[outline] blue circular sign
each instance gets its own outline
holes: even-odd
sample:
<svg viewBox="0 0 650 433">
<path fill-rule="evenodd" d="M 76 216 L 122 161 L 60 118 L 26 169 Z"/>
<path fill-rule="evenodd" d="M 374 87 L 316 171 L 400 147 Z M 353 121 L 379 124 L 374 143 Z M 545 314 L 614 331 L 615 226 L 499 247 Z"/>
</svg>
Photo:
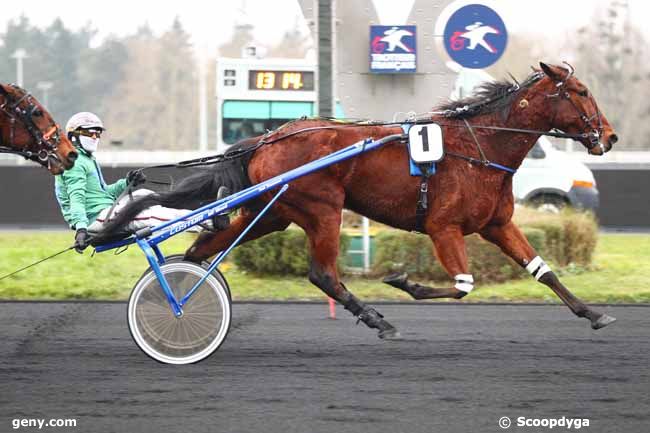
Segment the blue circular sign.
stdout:
<svg viewBox="0 0 650 433">
<path fill-rule="evenodd" d="M 467 68 L 478 69 L 485 68 L 495 63 L 504 53 L 507 43 L 507 31 L 504 23 L 500 16 L 492 9 L 484 5 L 476 4 L 470 4 L 459 9 L 451 15 L 445 26 L 444 35 L 444 44 L 447 52 L 454 61 Z"/>
</svg>

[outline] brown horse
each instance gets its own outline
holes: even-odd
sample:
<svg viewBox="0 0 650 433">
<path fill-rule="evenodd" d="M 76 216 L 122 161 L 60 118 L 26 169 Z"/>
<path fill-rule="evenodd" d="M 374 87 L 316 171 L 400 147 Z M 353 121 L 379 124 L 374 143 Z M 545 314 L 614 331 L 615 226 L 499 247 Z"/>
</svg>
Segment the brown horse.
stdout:
<svg viewBox="0 0 650 433">
<path fill-rule="evenodd" d="M 55 176 L 72 167 L 77 157 L 77 152 L 65 134 L 62 134 L 59 126 L 45 108 L 31 95 L 21 88 L 15 85 L 7 85 L 0 83 L 0 153 L 7 153 L 16 154 L 36 162 L 45 167 Z"/>
<path fill-rule="evenodd" d="M 586 87 L 565 68 L 540 63 L 542 70 L 532 74 L 522 84 L 506 82 L 486 84 L 472 97 L 445 105 L 427 117 L 426 121 L 438 123 L 443 129 L 446 157 L 437 164 L 437 172 L 422 186 L 420 178 L 409 176 L 408 150 L 404 142 L 395 142 L 296 180 L 270 211 L 246 236 L 246 241 L 286 228 L 292 222 L 303 228 L 309 238 L 311 253 L 310 281 L 340 303 L 369 327 L 379 329 L 379 337 L 390 338 L 399 334 L 376 310 L 363 304 L 340 281 L 336 265 L 342 209 L 346 208 L 392 227 L 412 231 L 418 228 L 416 205 L 424 189 L 429 204 L 421 229 L 432 241 L 439 260 L 455 283 L 452 287 L 435 288 L 409 282 L 406 275 L 391 276 L 383 281 L 409 293 L 414 299 L 461 298 L 473 289 L 473 277 L 469 273 L 464 236 L 475 232 L 494 244 L 557 294 L 577 316 L 589 319 L 594 330 L 603 327 L 616 319 L 595 311 L 573 296 L 544 262 L 512 221 L 514 204 L 511 173 L 487 162 L 487 158 L 504 167 L 517 168 L 541 134 L 552 129 L 563 130 L 558 134 L 578 139 L 592 154 L 599 155 L 610 150 L 617 137 Z M 399 125 L 344 124 L 325 120 L 297 120 L 263 137 L 252 155 L 240 161 L 245 180 L 256 184 L 369 137 L 378 138 L 403 132 Z M 227 247 L 258 213 L 259 206 L 252 205 L 243 209 L 228 228 L 218 233 L 203 233 L 185 254 L 185 259 L 199 263 Z M 182 198 L 209 198 L 225 180 L 224 170 L 236 172 L 231 165 L 214 168 L 222 174 L 214 183 L 209 176 L 192 191 L 191 183 L 174 192 L 158 195 L 145 204 L 134 203 L 131 214 L 153 204 L 182 205 Z"/>
</svg>

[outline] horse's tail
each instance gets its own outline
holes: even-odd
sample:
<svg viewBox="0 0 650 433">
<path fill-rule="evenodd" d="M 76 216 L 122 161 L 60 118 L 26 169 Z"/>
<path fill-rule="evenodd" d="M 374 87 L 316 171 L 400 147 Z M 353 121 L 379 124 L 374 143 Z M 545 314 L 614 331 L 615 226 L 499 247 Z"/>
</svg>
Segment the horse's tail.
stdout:
<svg viewBox="0 0 650 433">
<path fill-rule="evenodd" d="M 241 191 L 251 185 L 247 172 L 247 167 L 253 153 L 243 153 L 239 156 L 219 162 L 208 168 L 200 168 L 198 172 L 191 175 L 180 182 L 169 191 L 151 194 L 140 197 L 130 202 L 119 211 L 115 217 L 109 220 L 100 231 L 93 236 L 93 243 L 97 245 L 108 241 L 124 230 L 127 224 L 145 209 L 157 205 L 170 208 L 183 209 L 194 209 L 217 199 L 217 194 L 220 187 L 225 186 L 231 194 Z M 242 150 L 242 146 L 238 146 L 236 150 Z"/>
</svg>

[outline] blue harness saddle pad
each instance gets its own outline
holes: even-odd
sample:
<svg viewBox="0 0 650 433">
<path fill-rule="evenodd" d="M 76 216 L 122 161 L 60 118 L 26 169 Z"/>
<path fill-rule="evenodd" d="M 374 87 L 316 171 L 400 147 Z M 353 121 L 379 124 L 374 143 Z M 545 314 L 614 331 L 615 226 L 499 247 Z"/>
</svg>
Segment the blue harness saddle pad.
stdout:
<svg viewBox="0 0 650 433">
<path fill-rule="evenodd" d="M 423 175 L 422 171 L 419 166 L 415 163 L 411 157 L 409 151 L 409 170 L 411 176 L 418 176 L 418 177 Z M 428 174 L 431 175 L 435 174 L 436 170 L 436 163 L 429 163 Z M 402 124 L 401 127 L 406 135 L 408 133 L 411 126 L 410 124 Z"/>
</svg>

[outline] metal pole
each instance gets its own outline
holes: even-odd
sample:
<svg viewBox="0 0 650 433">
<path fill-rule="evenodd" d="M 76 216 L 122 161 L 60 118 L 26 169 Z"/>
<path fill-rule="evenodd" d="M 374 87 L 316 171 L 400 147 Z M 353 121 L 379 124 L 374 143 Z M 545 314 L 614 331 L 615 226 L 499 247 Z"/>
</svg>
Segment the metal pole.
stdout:
<svg viewBox="0 0 650 433">
<path fill-rule="evenodd" d="M 333 56 L 334 34 L 334 0 L 317 0 L 317 12 L 318 16 L 317 21 L 318 67 L 317 73 L 318 85 L 318 112 L 319 116 L 331 117 L 334 113 L 333 88 L 333 66 L 334 60 Z"/>
<path fill-rule="evenodd" d="M 46 107 L 47 108 L 49 104 L 49 90 L 53 87 L 53 83 L 48 81 L 41 81 L 36 84 L 37 88 L 42 91 L 42 97 L 41 101 L 42 105 Z"/>
<path fill-rule="evenodd" d="M 17 82 L 18 86 L 23 87 L 23 58 L 17 58 Z"/>
<path fill-rule="evenodd" d="M 17 66 L 17 80 L 16 82 L 18 86 L 23 87 L 23 59 L 28 57 L 25 49 L 19 48 L 14 53 L 11 57 L 16 59 L 17 63 L 16 68 Z"/>
<path fill-rule="evenodd" d="M 366 217 L 362 217 L 362 232 L 363 254 L 364 272 L 370 272 L 370 246 L 369 223 L 369 219 Z"/>
<path fill-rule="evenodd" d="M 199 149 L 205 152 L 208 148 L 207 119 L 207 94 L 206 71 L 206 61 L 205 56 L 201 53 L 199 60 L 199 66 L 198 70 L 199 76 L 199 93 L 198 97 L 199 105 Z"/>
</svg>

